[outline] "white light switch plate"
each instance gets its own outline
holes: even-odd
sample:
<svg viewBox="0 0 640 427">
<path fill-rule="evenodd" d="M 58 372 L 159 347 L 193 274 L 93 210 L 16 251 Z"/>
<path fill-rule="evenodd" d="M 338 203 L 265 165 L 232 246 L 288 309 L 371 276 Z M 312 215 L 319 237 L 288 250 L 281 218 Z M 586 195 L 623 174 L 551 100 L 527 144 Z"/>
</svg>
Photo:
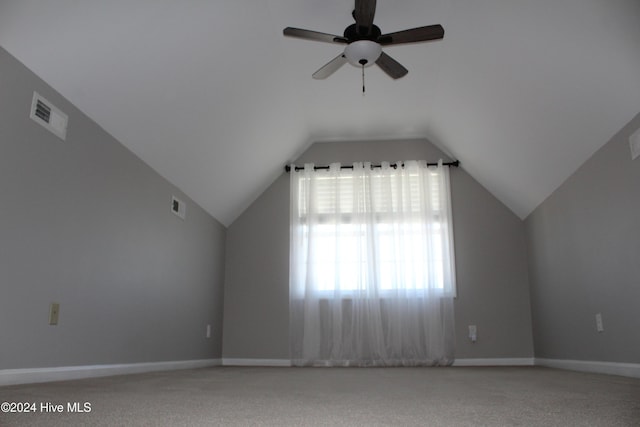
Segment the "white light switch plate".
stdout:
<svg viewBox="0 0 640 427">
<path fill-rule="evenodd" d="M 58 303 L 51 303 L 50 305 L 49 318 L 49 325 L 56 325 L 58 324 L 59 316 L 60 304 Z"/>
</svg>

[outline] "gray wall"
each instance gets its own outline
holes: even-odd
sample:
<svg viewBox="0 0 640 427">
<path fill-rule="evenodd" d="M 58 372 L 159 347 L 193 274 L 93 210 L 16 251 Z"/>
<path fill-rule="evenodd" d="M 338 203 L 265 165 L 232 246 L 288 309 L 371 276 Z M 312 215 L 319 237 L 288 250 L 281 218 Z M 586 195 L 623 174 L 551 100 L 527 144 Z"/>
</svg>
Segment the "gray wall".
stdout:
<svg viewBox="0 0 640 427">
<path fill-rule="evenodd" d="M 536 357 L 545 358 L 640 363 L 640 242 L 640 159 L 631 161 L 628 136 L 640 127 L 639 114 L 583 165 L 526 219 L 531 285 L 532 314 L 535 352 Z M 604 332 L 596 332 L 595 313 L 602 313 Z"/>
<path fill-rule="evenodd" d="M 221 357 L 221 344 L 225 228 L 7 53 L 0 48 L 0 333 L 0 369 L 186 360 Z M 28 117 L 34 89 L 69 115 L 68 138 L 63 142 Z M 172 194 L 187 202 L 187 217 L 184 222 L 169 211 Z M 60 325 L 48 326 L 49 303 L 60 302 Z M 205 339 L 206 324 L 212 324 L 214 338 Z"/>
<path fill-rule="evenodd" d="M 533 356 L 524 228 L 523 222 L 465 172 L 463 168 L 451 168 L 452 197 L 457 264 L 458 296 L 455 303 L 456 318 L 457 358 L 505 358 Z M 289 176 L 284 172 L 227 230 L 227 242 L 223 350 L 223 358 L 288 359 L 288 273 L 289 251 Z M 295 163 L 313 162 L 321 165 L 337 161 L 343 162 L 424 159 L 430 161 L 448 158 L 432 144 L 423 140 L 365 142 L 315 143 Z M 479 337 L 477 344 L 471 344 L 467 337 L 469 324 L 477 324 Z"/>
</svg>

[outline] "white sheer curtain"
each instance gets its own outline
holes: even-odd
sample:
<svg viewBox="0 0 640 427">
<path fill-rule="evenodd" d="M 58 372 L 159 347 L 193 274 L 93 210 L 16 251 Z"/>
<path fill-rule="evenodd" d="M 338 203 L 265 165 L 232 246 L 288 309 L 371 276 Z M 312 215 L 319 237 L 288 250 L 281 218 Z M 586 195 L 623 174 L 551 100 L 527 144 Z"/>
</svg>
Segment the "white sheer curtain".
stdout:
<svg viewBox="0 0 640 427">
<path fill-rule="evenodd" d="M 427 167 L 425 161 L 404 161 L 404 167 L 394 168 L 384 161 L 381 168 L 372 169 L 368 163 L 355 163 L 352 170 L 340 168 L 340 164 L 331 164 L 329 170 L 316 170 L 308 163 L 302 171 L 291 170 L 290 336 L 293 365 L 360 366 L 407 366 L 452 364 L 454 348 L 453 299 L 455 295 L 455 271 L 448 166 Z"/>
</svg>

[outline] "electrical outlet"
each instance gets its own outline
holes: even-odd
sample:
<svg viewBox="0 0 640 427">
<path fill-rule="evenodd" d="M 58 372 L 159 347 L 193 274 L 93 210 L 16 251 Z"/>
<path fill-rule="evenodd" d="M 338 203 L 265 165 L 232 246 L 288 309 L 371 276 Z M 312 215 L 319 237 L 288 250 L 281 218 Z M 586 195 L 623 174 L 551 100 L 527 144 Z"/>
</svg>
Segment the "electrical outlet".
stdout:
<svg viewBox="0 0 640 427">
<path fill-rule="evenodd" d="M 58 324 L 59 316 L 59 311 L 60 307 L 59 303 L 51 303 L 50 305 L 49 318 L 49 325 L 56 325 Z"/>
<path fill-rule="evenodd" d="M 469 332 L 469 338 L 474 344 L 477 340 L 477 329 L 476 325 L 470 325 L 468 326 Z"/>
<path fill-rule="evenodd" d="M 602 332 L 604 331 L 602 317 L 601 313 L 597 313 L 595 316 L 596 320 L 596 328 L 598 332 Z"/>
<path fill-rule="evenodd" d="M 211 325 L 209 324 L 207 324 L 206 329 L 206 338 L 211 338 Z"/>
</svg>

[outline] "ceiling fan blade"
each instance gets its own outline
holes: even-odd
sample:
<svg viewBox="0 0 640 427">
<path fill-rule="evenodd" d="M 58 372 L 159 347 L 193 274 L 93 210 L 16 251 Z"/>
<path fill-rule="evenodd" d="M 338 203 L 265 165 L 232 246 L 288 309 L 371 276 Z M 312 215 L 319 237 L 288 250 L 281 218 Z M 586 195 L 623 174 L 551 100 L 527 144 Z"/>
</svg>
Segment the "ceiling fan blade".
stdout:
<svg viewBox="0 0 640 427">
<path fill-rule="evenodd" d="M 315 79 L 324 79 L 330 76 L 347 62 L 347 60 L 343 52 L 336 57 L 315 72 L 312 76 Z"/>
<path fill-rule="evenodd" d="M 384 52 L 382 52 L 376 63 L 384 72 L 394 79 L 400 78 L 404 76 L 408 73 L 408 70 L 403 66 Z"/>
<path fill-rule="evenodd" d="M 384 34 L 378 37 L 377 42 L 382 45 L 388 45 L 418 42 L 442 39 L 444 36 L 444 28 L 438 24 L 437 25 L 433 25 L 415 28 L 392 33 Z"/>
<path fill-rule="evenodd" d="M 355 0 L 354 18 L 356 22 L 356 26 L 358 34 L 365 35 L 370 34 L 373 24 L 375 14 L 376 4 L 376 0 Z"/>
<path fill-rule="evenodd" d="M 288 27 L 283 30 L 283 34 L 286 36 L 295 37 L 310 40 L 326 42 L 333 43 L 343 43 L 347 45 L 348 41 L 345 37 L 314 31 L 290 27 Z"/>
</svg>

